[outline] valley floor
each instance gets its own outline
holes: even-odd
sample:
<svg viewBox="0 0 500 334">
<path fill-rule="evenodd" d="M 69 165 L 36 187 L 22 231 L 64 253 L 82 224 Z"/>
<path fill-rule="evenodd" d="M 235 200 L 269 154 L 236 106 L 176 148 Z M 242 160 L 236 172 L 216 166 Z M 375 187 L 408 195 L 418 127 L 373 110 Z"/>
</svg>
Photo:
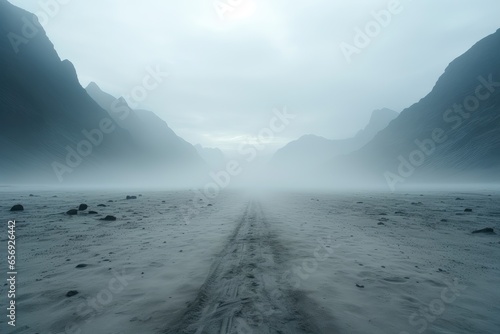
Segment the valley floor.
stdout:
<svg viewBox="0 0 500 334">
<path fill-rule="evenodd" d="M 7 284 L 0 286 L 1 304 L 0 333 L 93 333 L 371 333 L 500 333 L 500 238 L 498 234 L 476 233 L 472 231 L 488 227 L 500 231 L 500 193 L 418 193 L 402 194 L 361 193 L 339 194 L 313 193 L 270 193 L 250 194 L 228 190 L 209 200 L 192 191 L 126 193 L 122 192 L 65 192 L 45 191 L 29 192 L 5 188 L 0 191 L 0 209 L 4 230 L 0 235 L 0 257 L 7 258 L 7 220 L 16 219 L 16 262 L 17 268 L 16 327 L 7 326 Z M 86 203 L 90 207 L 71 217 L 64 212 Z M 24 205 L 25 211 L 10 213 L 9 208 L 18 203 Z M 115 221 L 100 220 L 108 215 L 117 216 Z M 4 259 L 1 274 L 7 276 Z M 137 199 L 126 199 L 126 195 L 136 195 Z"/>
</svg>

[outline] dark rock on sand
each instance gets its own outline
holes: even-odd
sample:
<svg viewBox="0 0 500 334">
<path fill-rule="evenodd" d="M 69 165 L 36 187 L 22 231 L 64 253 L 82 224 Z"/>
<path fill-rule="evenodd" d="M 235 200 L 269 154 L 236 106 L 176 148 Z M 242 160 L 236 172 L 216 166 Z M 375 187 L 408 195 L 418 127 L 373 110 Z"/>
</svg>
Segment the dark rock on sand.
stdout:
<svg viewBox="0 0 500 334">
<path fill-rule="evenodd" d="M 24 208 L 21 204 L 17 204 L 13 206 L 10 210 L 11 211 L 23 211 L 24 209 Z"/>
<path fill-rule="evenodd" d="M 83 211 L 87 209 L 88 207 L 88 205 L 86 204 L 80 204 L 78 209 L 79 211 Z"/>
<path fill-rule="evenodd" d="M 461 201 L 463 201 L 465 199 L 458 197 L 454 200 Z"/>
<path fill-rule="evenodd" d="M 98 212 L 94 211 L 90 211 L 87 213 L 92 214 L 98 214 Z"/>
<path fill-rule="evenodd" d="M 68 210 L 66 213 L 66 214 L 71 215 L 77 215 L 78 211 L 75 209 L 70 209 L 72 210 Z"/>
<path fill-rule="evenodd" d="M 477 233 L 494 234 L 497 234 L 495 233 L 493 228 L 484 228 L 482 229 L 473 231 L 472 233 L 474 234 Z"/>
<path fill-rule="evenodd" d="M 111 215 L 107 215 L 106 217 L 101 219 L 101 220 L 108 221 L 116 221 L 116 217 Z"/>
<path fill-rule="evenodd" d="M 378 222 L 378 225 L 386 225 L 382 222 Z"/>
<path fill-rule="evenodd" d="M 364 285 L 356 284 L 356 287 L 360 288 L 364 288 Z"/>
<path fill-rule="evenodd" d="M 84 268 L 88 266 L 87 264 L 79 264 L 74 268 Z"/>
<path fill-rule="evenodd" d="M 104 204 L 98 204 L 97 207 L 106 207 L 106 205 Z"/>
<path fill-rule="evenodd" d="M 71 290 L 67 292 L 66 297 L 70 297 L 74 296 L 78 294 L 78 291 L 74 290 Z"/>
<path fill-rule="evenodd" d="M 133 199 L 137 199 L 137 196 L 133 196 L 127 195 L 126 198 L 128 200 Z"/>
<path fill-rule="evenodd" d="M 467 208 L 463 211 L 466 212 L 472 212 L 473 210 L 469 208 Z"/>
</svg>

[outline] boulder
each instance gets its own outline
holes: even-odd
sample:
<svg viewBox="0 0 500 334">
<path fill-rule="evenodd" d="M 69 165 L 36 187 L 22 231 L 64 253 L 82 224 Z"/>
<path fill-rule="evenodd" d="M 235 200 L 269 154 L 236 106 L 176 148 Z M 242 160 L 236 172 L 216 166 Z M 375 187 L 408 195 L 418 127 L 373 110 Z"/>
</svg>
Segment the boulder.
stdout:
<svg viewBox="0 0 500 334">
<path fill-rule="evenodd" d="M 21 204 L 17 204 L 13 206 L 10 210 L 11 211 L 23 211 L 24 209 L 24 208 Z"/>
<path fill-rule="evenodd" d="M 484 228 L 482 229 L 476 230 L 471 233 L 475 234 L 478 233 L 493 234 L 497 234 L 495 233 L 493 228 Z"/>
</svg>

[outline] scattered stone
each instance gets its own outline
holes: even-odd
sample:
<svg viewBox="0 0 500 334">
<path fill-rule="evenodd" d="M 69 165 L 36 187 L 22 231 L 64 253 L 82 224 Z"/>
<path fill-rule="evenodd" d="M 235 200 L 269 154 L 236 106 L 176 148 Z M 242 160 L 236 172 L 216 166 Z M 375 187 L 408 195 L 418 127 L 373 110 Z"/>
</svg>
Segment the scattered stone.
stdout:
<svg viewBox="0 0 500 334">
<path fill-rule="evenodd" d="M 360 288 L 364 288 L 364 285 L 356 284 L 356 287 Z"/>
<path fill-rule="evenodd" d="M 183 252 L 183 250 L 178 251 L 181 252 Z"/>
<path fill-rule="evenodd" d="M 214 206 L 212 204 L 208 204 L 207 207 Z"/>
<path fill-rule="evenodd" d="M 71 297 L 77 295 L 79 292 L 75 290 L 71 290 L 67 292 L 66 297 Z"/>
<path fill-rule="evenodd" d="M 493 234 L 497 234 L 495 233 L 493 228 L 484 228 L 482 229 L 476 230 L 471 233 L 475 234 L 478 233 Z"/>
<path fill-rule="evenodd" d="M 101 218 L 101 220 L 108 221 L 116 221 L 116 217 L 111 215 L 107 215 L 105 218 Z"/>
<path fill-rule="evenodd" d="M 115 201 L 111 200 L 108 200 L 109 201 L 106 201 L 110 203 Z"/>
<path fill-rule="evenodd" d="M 396 211 L 395 214 L 404 214 L 404 212 L 400 211 Z"/>
<path fill-rule="evenodd" d="M 164 201 L 163 199 L 162 203 L 166 203 L 165 199 Z"/>
<path fill-rule="evenodd" d="M 444 270 L 440 268 L 438 268 L 439 273 L 440 272 L 443 272 Z"/>
<path fill-rule="evenodd" d="M 10 210 L 11 211 L 23 211 L 24 209 L 24 208 L 21 204 L 17 204 L 13 206 Z"/>
<path fill-rule="evenodd" d="M 79 264 L 74 268 L 84 268 L 88 266 L 87 264 Z"/>
<path fill-rule="evenodd" d="M 448 220 L 446 219 L 441 219 L 441 222 L 448 222 Z"/>
<path fill-rule="evenodd" d="M 71 215 L 77 215 L 78 211 L 79 210 L 73 209 L 71 209 L 67 211 L 66 214 Z"/>
<path fill-rule="evenodd" d="M 83 211 L 87 209 L 88 207 L 88 205 L 86 204 L 80 204 L 78 209 L 79 211 Z"/>
<path fill-rule="evenodd" d="M 92 214 L 98 214 L 98 212 L 94 211 L 90 211 L 87 213 Z"/>
<path fill-rule="evenodd" d="M 364 202 L 361 201 L 357 202 L 357 204 L 364 204 L 362 203 Z"/>
<path fill-rule="evenodd" d="M 29 197 L 34 197 L 34 195 L 33 194 L 29 194 Z"/>
<path fill-rule="evenodd" d="M 378 225 L 386 225 L 382 222 L 378 222 Z"/>
<path fill-rule="evenodd" d="M 473 210 L 469 208 L 467 208 L 463 211 L 466 212 L 472 212 Z"/>
<path fill-rule="evenodd" d="M 126 198 L 127 200 L 136 199 L 137 199 L 137 196 L 133 196 L 127 195 Z"/>
<path fill-rule="evenodd" d="M 104 204 L 98 204 L 97 207 L 106 207 L 106 205 Z"/>
<path fill-rule="evenodd" d="M 461 201 L 463 201 L 465 199 L 458 197 L 454 200 Z"/>
</svg>

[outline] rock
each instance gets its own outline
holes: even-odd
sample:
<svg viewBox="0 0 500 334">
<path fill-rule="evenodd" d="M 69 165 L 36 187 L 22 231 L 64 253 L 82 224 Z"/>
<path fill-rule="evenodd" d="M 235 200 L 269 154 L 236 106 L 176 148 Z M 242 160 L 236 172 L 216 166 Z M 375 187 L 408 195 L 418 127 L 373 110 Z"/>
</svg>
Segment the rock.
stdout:
<svg viewBox="0 0 500 334">
<path fill-rule="evenodd" d="M 441 222 L 448 222 L 448 220 L 446 219 L 441 219 Z"/>
<path fill-rule="evenodd" d="M 24 208 L 21 204 L 17 204 L 13 206 L 10 210 L 11 211 L 23 211 L 24 209 Z"/>
<path fill-rule="evenodd" d="M 364 288 L 364 285 L 356 284 L 356 287 L 360 288 Z"/>
<path fill-rule="evenodd" d="M 66 293 L 66 297 L 71 297 L 78 294 L 78 291 L 74 290 L 71 290 Z"/>
<path fill-rule="evenodd" d="M 88 207 L 88 205 L 86 204 L 80 204 L 78 209 L 79 211 L 83 211 L 87 209 Z"/>
<path fill-rule="evenodd" d="M 66 213 L 66 214 L 71 215 L 77 215 L 78 211 L 75 209 L 70 209 L 72 210 L 68 210 Z"/>
<path fill-rule="evenodd" d="M 101 219 L 101 220 L 108 221 L 116 221 L 116 217 L 111 215 L 107 215 L 106 217 Z"/>
<path fill-rule="evenodd" d="M 207 207 L 214 206 L 212 204 L 208 204 Z"/>
<path fill-rule="evenodd" d="M 463 201 L 465 199 L 458 197 L 454 200 L 461 201 Z"/>
<path fill-rule="evenodd" d="M 79 264 L 74 268 L 84 268 L 88 266 L 87 264 Z"/>
<path fill-rule="evenodd" d="M 478 233 L 493 234 L 497 234 L 495 233 L 493 228 L 484 228 L 482 229 L 476 230 L 471 233 L 475 234 Z"/>
<path fill-rule="evenodd" d="M 90 211 L 87 213 L 92 214 L 98 214 L 98 212 L 94 211 Z"/>
<path fill-rule="evenodd" d="M 33 194 L 29 194 L 29 197 L 34 197 L 34 195 Z"/>
<path fill-rule="evenodd" d="M 378 225 L 386 225 L 382 222 L 378 222 Z"/>
<path fill-rule="evenodd" d="M 113 200 L 109 200 L 106 202 L 115 202 Z"/>
<path fill-rule="evenodd" d="M 466 212 L 472 212 L 473 210 L 469 208 L 467 208 L 463 211 Z"/>
<path fill-rule="evenodd" d="M 136 199 L 137 199 L 137 196 L 133 196 L 127 195 L 126 198 L 127 200 Z"/>
<path fill-rule="evenodd" d="M 98 204 L 97 207 L 106 207 L 106 205 L 104 204 Z"/>
</svg>

